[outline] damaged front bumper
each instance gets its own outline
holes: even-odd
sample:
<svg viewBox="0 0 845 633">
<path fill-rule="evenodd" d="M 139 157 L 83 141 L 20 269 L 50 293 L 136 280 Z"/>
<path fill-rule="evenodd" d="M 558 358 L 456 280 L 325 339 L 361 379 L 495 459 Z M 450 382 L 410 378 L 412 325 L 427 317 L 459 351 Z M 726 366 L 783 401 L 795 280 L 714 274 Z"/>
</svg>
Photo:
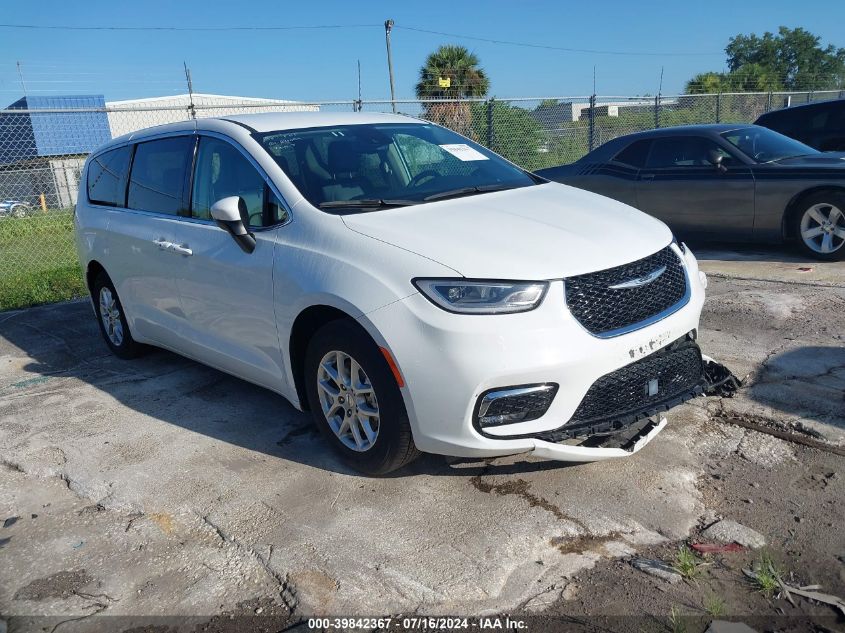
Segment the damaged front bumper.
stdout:
<svg viewBox="0 0 845 633">
<path fill-rule="evenodd" d="M 667 418 L 661 413 L 700 395 L 717 395 L 729 398 L 741 385 L 741 381 L 725 366 L 702 354 L 696 343 L 689 337 L 683 337 L 651 356 L 613 373 L 634 374 L 636 383 L 639 375 L 654 373 L 662 380 L 669 376 L 678 383 L 676 388 L 650 400 L 647 395 L 632 393 L 631 380 L 614 383 L 605 376 L 593 386 L 598 393 L 588 393 L 585 402 L 591 398 L 610 398 L 624 396 L 632 403 L 628 410 L 585 420 L 573 420 L 558 429 L 538 434 L 532 438 L 535 442 L 532 453 L 538 457 L 563 461 L 592 461 L 630 456 L 642 449 L 667 425 Z M 602 388 L 617 392 L 600 394 Z M 695 368 L 691 374 L 690 362 Z"/>
<path fill-rule="evenodd" d="M 601 437 L 593 436 L 578 444 L 556 443 L 535 439 L 535 446 L 530 452 L 539 458 L 572 462 L 590 462 L 631 456 L 643 448 L 667 426 L 667 418 L 663 416 L 656 416 L 635 422 L 627 428 Z"/>
</svg>

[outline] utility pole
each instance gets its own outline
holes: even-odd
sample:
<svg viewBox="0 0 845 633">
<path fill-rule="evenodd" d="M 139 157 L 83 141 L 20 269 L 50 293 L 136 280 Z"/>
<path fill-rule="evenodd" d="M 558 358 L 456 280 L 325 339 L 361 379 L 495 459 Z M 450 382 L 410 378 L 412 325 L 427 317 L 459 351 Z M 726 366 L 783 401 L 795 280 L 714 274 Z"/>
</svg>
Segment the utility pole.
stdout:
<svg viewBox="0 0 845 633">
<path fill-rule="evenodd" d="M 654 127 L 659 129 L 660 125 L 660 112 L 662 93 L 662 87 L 664 71 L 664 67 L 662 65 L 661 67 L 659 85 L 658 92 L 655 98 L 654 119 Z"/>
<path fill-rule="evenodd" d="M 361 68 L 360 59 L 357 60 L 358 82 L 358 90 L 357 111 L 361 112 L 362 108 L 362 97 L 361 74 Z"/>
<path fill-rule="evenodd" d="M 187 82 L 189 99 L 189 107 L 188 109 L 192 119 L 196 119 L 195 108 L 193 100 L 193 94 L 191 74 L 189 69 L 185 61 L 183 61 L 184 70 Z"/>
<path fill-rule="evenodd" d="M 392 110 L 396 114 L 396 107 L 393 69 L 391 45 L 390 35 L 394 22 L 391 18 L 385 21 L 386 44 L 387 50 L 387 56 L 389 75 Z"/>
<path fill-rule="evenodd" d="M 26 87 L 22 73 L 21 65 L 21 61 L 17 61 L 17 68 L 23 93 L 23 96 L 26 97 Z"/>
</svg>

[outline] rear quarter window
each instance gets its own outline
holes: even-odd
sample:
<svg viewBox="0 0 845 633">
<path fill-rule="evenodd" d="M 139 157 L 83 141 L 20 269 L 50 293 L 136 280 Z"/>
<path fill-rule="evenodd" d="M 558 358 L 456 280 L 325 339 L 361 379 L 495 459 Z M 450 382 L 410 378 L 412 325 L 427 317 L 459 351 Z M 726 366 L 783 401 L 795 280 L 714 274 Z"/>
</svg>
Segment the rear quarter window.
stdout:
<svg viewBox="0 0 845 633">
<path fill-rule="evenodd" d="M 186 194 L 188 180 L 191 167 L 193 149 L 195 140 L 194 136 L 178 136 L 139 143 L 136 147 L 129 180 L 128 195 L 128 204 L 130 208 L 172 215 L 187 215 Z"/>
<path fill-rule="evenodd" d="M 639 169 L 644 167 L 648 156 L 652 141 L 650 140 L 639 140 L 627 146 L 614 156 L 613 161 Z"/>
<path fill-rule="evenodd" d="M 91 203 L 122 208 L 125 204 L 126 181 L 131 151 L 129 145 L 102 153 L 92 158 L 89 164 L 87 176 L 87 188 L 88 198 Z"/>
</svg>

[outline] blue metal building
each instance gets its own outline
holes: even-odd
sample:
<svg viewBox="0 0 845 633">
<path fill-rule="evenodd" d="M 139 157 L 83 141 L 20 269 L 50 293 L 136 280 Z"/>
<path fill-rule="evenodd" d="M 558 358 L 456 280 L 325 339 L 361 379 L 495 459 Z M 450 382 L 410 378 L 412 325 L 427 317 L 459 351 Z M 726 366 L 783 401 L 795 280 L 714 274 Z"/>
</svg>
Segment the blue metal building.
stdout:
<svg viewBox="0 0 845 633">
<path fill-rule="evenodd" d="M 81 95 L 77 96 L 30 96 L 19 99 L 7 107 L 5 112 L 0 113 L 0 164 L 15 163 L 39 157 L 86 154 L 111 138 L 110 130 L 103 95 Z M 7 110 L 28 110 L 20 114 L 10 114 Z M 81 109 L 99 109 L 102 111 L 74 111 Z M 48 110 L 43 113 L 31 112 L 34 110 Z"/>
<path fill-rule="evenodd" d="M 76 95 L 72 96 L 27 96 L 17 100 L 0 113 L 0 198 L 22 200 L 34 205 L 39 204 L 42 196 L 49 207 L 65 208 L 75 203 L 78 186 L 78 177 L 87 154 L 110 139 L 111 134 L 103 95 Z"/>
</svg>

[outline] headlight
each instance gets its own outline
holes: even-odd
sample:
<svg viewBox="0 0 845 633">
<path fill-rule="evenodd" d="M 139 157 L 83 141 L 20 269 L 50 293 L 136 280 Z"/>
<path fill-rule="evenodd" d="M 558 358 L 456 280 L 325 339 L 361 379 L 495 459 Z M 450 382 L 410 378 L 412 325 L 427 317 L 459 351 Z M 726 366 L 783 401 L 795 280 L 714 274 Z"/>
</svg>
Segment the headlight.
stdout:
<svg viewBox="0 0 845 633">
<path fill-rule="evenodd" d="M 416 279 L 412 282 L 426 297 L 442 309 L 452 312 L 472 314 L 495 314 L 525 312 L 533 309 L 541 303 L 548 287 L 548 282 L 477 281 L 462 279 Z"/>
</svg>

